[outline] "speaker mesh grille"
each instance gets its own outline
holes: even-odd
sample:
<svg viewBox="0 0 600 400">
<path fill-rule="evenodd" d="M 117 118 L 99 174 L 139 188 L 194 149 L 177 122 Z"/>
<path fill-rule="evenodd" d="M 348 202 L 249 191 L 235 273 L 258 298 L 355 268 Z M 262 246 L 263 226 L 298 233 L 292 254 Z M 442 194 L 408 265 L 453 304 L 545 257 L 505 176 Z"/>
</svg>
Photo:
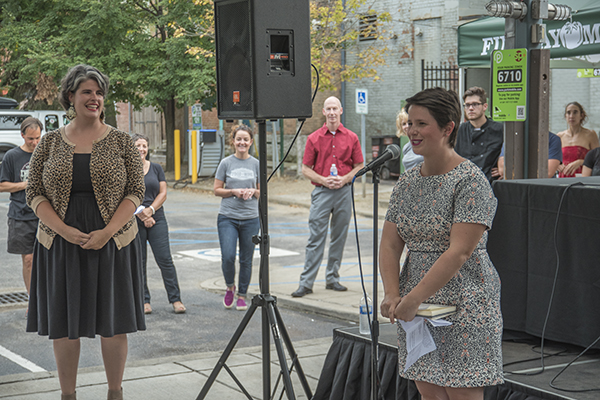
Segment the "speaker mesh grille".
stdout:
<svg viewBox="0 0 600 400">
<path fill-rule="evenodd" d="M 253 106 L 252 79 L 252 62 L 250 28 L 250 15 L 248 2 L 243 1 L 224 4 L 216 3 L 217 21 L 219 25 L 217 32 L 217 55 L 219 87 L 219 100 L 221 112 L 241 112 L 252 115 Z M 239 103 L 234 103 L 234 92 L 239 92 Z"/>
</svg>

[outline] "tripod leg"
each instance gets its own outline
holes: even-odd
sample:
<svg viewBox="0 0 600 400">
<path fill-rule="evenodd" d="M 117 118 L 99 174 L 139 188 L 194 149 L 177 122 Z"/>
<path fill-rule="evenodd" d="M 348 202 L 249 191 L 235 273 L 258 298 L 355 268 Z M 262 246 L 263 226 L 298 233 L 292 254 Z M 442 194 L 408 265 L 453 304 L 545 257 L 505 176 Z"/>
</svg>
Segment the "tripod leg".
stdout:
<svg viewBox="0 0 600 400">
<path fill-rule="evenodd" d="M 274 299 L 270 299 L 265 306 L 269 319 L 269 323 L 271 326 L 272 333 L 278 356 L 281 371 L 283 375 L 284 386 L 288 400 L 295 400 L 295 395 L 292 384 L 288 368 L 284 349 L 283 348 L 278 320 L 276 317 L 274 309 Z"/>
<path fill-rule="evenodd" d="M 266 307 L 263 303 L 262 308 L 262 318 L 261 322 L 262 330 L 262 361 L 263 373 L 262 371 L 263 379 L 263 399 L 270 399 L 271 384 L 270 353 L 270 348 L 269 317 Z"/>
<path fill-rule="evenodd" d="M 227 346 L 208 379 L 197 398 L 197 400 L 201 400 L 205 398 L 212 385 L 213 384 L 228 358 L 238 341 L 252 317 L 258 306 L 253 297 L 252 303 Z"/>
<path fill-rule="evenodd" d="M 297 354 L 294 349 L 290 338 L 280 313 L 275 302 L 273 308 L 279 325 L 282 338 L 285 344 L 293 364 L 296 368 L 296 372 L 304 390 L 305 394 L 309 400 L 312 398 L 312 392 L 309 385 L 300 363 Z"/>
</svg>

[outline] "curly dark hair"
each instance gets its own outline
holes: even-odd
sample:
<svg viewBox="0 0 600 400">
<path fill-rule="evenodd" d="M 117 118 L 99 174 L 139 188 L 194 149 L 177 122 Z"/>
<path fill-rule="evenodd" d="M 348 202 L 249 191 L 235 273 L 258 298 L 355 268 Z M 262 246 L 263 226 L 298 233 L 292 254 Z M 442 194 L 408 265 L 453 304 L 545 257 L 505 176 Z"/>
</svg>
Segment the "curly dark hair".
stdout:
<svg viewBox="0 0 600 400">
<path fill-rule="evenodd" d="M 109 78 L 97 69 L 89 65 L 79 64 L 70 69 L 63 79 L 61 81 L 61 87 L 59 97 L 59 102 L 66 111 L 70 106 L 69 97 L 70 93 L 75 93 L 81 83 L 90 79 L 95 80 L 100 88 L 103 92 L 105 97 L 109 89 Z"/>
</svg>

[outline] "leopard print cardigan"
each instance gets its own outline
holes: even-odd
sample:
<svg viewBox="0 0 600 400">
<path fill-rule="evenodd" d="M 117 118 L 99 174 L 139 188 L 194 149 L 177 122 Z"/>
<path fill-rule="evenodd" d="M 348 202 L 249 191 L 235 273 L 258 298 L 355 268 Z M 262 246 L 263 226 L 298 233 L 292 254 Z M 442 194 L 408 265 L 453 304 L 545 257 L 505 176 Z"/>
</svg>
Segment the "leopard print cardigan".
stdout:
<svg viewBox="0 0 600 400">
<path fill-rule="evenodd" d="M 93 142 L 90 160 L 90 172 L 93 190 L 103 220 L 107 225 L 123 200 L 129 199 L 138 207 L 143 200 L 145 189 L 142 165 L 139 154 L 129 134 L 107 125 L 106 132 L 98 139 Z M 49 202 L 61 220 L 65 217 L 69 202 L 72 184 L 74 144 L 67 139 L 64 127 L 44 135 L 32 155 L 26 195 L 28 204 L 35 213 L 39 204 L 44 201 Z M 138 230 L 134 215 L 113 237 L 118 249 L 129 244 L 135 238 Z M 37 235 L 38 241 L 49 250 L 56 233 L 40 220 Z"/>
</svg>

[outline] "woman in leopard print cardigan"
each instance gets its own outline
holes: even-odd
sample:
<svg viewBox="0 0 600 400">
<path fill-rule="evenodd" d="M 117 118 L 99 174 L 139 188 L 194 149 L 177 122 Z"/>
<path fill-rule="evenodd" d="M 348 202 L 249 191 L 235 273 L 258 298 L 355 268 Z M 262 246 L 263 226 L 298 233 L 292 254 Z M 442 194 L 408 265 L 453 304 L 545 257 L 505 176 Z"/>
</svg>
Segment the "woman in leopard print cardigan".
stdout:
<svg viewBox="0 0 600 400">
<path fill-rule="evenodd" d="M 44 136 L 32 157 L 27 192 L 27 201 L 40 220 L 34 252 L 27 331 L 49 336 L 53 343 L 63 400 L 74 400 L 81 337 L 100 337 L 110 399 L 123 399 L 121 386 L 127 353 L 127 333 L 145 329 L 142 295 L 141 249 L 134 212 L 144 198 L 144 184 L 141 160 L 130 136 L 103 123 L 104 99 L 108 89 L 108 78 L 95 68 L 85 65 L 77 65 L 70 70 L 61 83 L 60 100 L 72 120 L 67 126 Z"/>
</svg>

